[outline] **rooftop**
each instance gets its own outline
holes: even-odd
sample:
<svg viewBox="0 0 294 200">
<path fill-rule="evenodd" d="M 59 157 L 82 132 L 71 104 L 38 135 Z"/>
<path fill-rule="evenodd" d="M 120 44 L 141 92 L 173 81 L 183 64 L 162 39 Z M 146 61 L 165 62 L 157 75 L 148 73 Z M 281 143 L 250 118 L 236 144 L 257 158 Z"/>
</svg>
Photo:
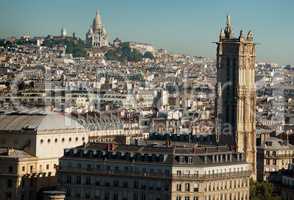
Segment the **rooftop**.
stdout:
<svg viewBox="0 0 294 200">
<path fill-rule="evenodd" d="M 32 130 L 48 130 L 69 129 L 84 129 L 84 127 L 75 120 L 70 117 L 58 112 L 50 112 L 30 113 L 26 113 L 17 112 L 13 113 L 0 115 L 0 131 L 9 131 Z"/>
<path fill-rule="evenodd" d="M 294 145 L 292 145 L 281 139 L 275 137 L 271 137 L 267 139 L 266 139 L 264 143 L 256 148 L 269 149 L 282 150 L 293 149 L 294 151 Z"/>
<path fill-rule="evenodd" d="M 134 162 L 163 163 L 162 164 L 188 164 L 203 165 L 201 164 L 210 165 L 222 165 L 226 163 L 245 163 L 245 158 L 243 154 L 235 152 L 231 149 L 225 146 L 197 147 L 174 146 L 162 145 L 121 145 L 101 143 L 90 143 L 86 145 L 70 149 L 65 149 L 63 159 L 81 159 L 92 159 L 113 161 Z"/>
</svg>

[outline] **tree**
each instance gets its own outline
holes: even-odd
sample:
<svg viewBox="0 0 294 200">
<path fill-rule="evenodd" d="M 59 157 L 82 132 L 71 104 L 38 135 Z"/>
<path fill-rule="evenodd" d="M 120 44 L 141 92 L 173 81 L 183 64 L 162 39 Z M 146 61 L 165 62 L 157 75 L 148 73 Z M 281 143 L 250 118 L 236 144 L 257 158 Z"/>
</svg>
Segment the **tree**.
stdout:
<svg viewBox="0 0 294 200">
<path fill-rule="evenodd" d="M 131 49 L 128 42 L 124 42 L 126 43 L 122 43 L 121 47 L 120 47 L 116 49 L 111 49 L 105 54 L 105 58 L 109 60 L 116 60 L 122 62 L 130 61 L 131 62 L 137 62 L 142 60 L 143 56 L 137 49 Z"/>
<path fill-rule="evenodd" d="M 273 193 L 272 184 L 268 182 L 255 182 L 252 180 L 250 180 L 250 199 L 253 200 L 280 200 L 280 197 L 276 197 L 271 193 Z"/>
<path fill-rule="evenodd" d="M 146 58 L 153 60 L 155 59 L 154 55 L 150 52 L 148 51 L 144 53 L 143 57 Z"/>
<path fill-rule="evenodd" d="M 43 45 L 51 48 L 55 46 L 66 46 L 66 53 L 74 55 L 72 56 L 74 57 L 85 57 L 87 53 L 86 50 L 84 42 L 80 39 L 74 38 L 54 39 L 48 38 L 44 41 Z"/>
</svg>

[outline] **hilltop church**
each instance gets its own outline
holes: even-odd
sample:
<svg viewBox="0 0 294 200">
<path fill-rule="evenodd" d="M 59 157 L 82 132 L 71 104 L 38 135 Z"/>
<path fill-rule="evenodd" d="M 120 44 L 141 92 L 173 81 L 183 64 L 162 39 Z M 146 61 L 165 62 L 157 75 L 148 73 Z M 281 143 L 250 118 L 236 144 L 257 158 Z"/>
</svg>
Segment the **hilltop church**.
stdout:
<svg viewBox="0 0 294 200">
<path fill-rule="evenodd" d="M 105 28 L 102 23 L 102 21 L 98 10 L 97 10 L 95 18 L 94 17 L 93 22 L 88 31 L 86 34 L 86 43 L 88 47 L 97 48 L 106 47 L 104 46 L 109 46 L 108 40 L 108 36 Z"/>
</svg>

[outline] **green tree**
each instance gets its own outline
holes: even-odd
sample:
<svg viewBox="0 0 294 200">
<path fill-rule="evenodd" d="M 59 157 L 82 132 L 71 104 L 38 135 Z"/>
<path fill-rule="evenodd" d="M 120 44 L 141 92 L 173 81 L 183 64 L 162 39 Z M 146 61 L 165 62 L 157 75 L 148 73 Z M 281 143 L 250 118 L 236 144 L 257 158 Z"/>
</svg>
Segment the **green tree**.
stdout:
<svg viewBox="0 0 294 200">
<path fill-rule="evenodd" d="M 152 60 L 156 59 L 155 58 L 153 54 L 151 52 L 147 51 L 148 52 L 145 52 L 143 56 L 144 58 L 148 58 Z"/>
<path fill-rule="evenodd" d="M 84 43 L 81 39 L 73 38 L 55 39 L 48 38 L 44 41 L 43 45 L 48 47 L 61 46 L 66 46 L 66 53 L 74 55 L 72 56 L 74 57 L 85 57 L 87 52 L 86 53 L 86 48 Z"/>
<path fill-rule="evenodd" d="M 255 182 L 252 180 L 250 180 L 250 200 L 280 200 L 280 197 L 277 197 L 273 196 L 273 191 L 272 184 L 268 182 Z"/>
<path fill-rule="evenodd" d="M 109 60 L 116 60 L 122 62 L 130 61 L 131 62 L 137 62 L 142 60 L 143 56 L 138 50 L 130 48 L 130 47 L 128 42 L 124 42 L 126 43 L 122 43 L 121 47 L 120 47 L 116 49 L 111 49 L 105 54 L 105 58 Z"/>
</svg>

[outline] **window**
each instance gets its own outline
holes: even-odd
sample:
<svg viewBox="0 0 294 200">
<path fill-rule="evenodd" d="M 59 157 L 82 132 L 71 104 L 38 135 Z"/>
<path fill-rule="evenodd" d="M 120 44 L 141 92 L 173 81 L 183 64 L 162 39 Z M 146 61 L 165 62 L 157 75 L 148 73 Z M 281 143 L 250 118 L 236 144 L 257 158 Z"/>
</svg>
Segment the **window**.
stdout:
<svg viewBox="0 0 294 200">
<path fill-rule="evenodd" d="M 76 184 L 81 184 L 81 176 L 77 176 L 76 179 Z"/>
<path fill-rule="evenodd" d="M 86 185 L 90 185 L 91 183 L 91 178 L 92 177 L 88 176 L 87 175 L 85 183 Z"/>
<path fill-rule="evenodd" d="M 190 185 L 191 184 L 187 183 L 185 185 L 185 191 L 188 191 L 189 193 L 190 189 Z"/>
<path fill-rule="evenodd" d="M 134 192 L 133 194 L 133 198 L 134 200 L 138 200 L 138 192 Z"/>
<path fill-rule="evenodd" d="M 41 144 L 44 142 L 42 138 L 40 141 Z"/>
<path fill-rule="evenodd" d="M 92 165 L 91 164 L 87 164 L 87 170 L 90 171 L 92 170 Z"/>
<path fill-rule="evenodd" d="M 23 173 L 25 170 L 25 166 L 23 166 L 22 169 Z"/>
<path fill-rule="evenodd" d="M 124 188 L 128 188 L 128 182 L 123 182 L 123 186 Z"/>
<path fill-rule="evenodd" d="M 199 192 L 199 188 L 197 184 L 194 184 L 194 192 Z"/>
<path fill-rule="evenodd" d="M 189 196 L 185 196 L 185 200 L 190 200 L 190 197 Z"/>
<path fill-rule="evenodd" d="M 7 188 L 11 188 L 12 186 L 12 181 L 13 180 L 9 179 L 7 181 Z"/>
<path fill-rule="evenodd" d="M 275 158 L 273 161 L 273 165 L 276 165 L 277 163 Z"/>
<path fill-rule="evenodd" d="M 66 182 L 67 184 L 71 184 L 72 182 L 72 177 L 69 175 L 67 175 L 66 178 Z"/>
<path fill-rule="evenodd" d="M 190 165 L 193 161 L 193 158 L 192 157 L 188 157 L 188 162 Z"/>
<path fill-rule="evenodd" d="M 100 184 L 99 180 L 100 179 L 96 178 L 95 183 L 96 186 L 99 186 Z"/>
<path fill-rule="evenodd" d="M 114 180 L 113 182 L 113 186 L 116 187 L 120 186 L 119 185 L 119 181 L 118 180 Z"/>
<path fill-rule="evenodd" d="M 32 174 L 33 168 L 33 166 L 30 166 L 30 171 Z"/>
<path fill-rule="evenodd" d="M 49 139 L 46 141 L 49 143 L 52 141 Z"/>
<path fill-rule="evenodd" d="M 12 195 L 12 193 L 10 192 L 6 192 L 6 196 L 7 198 L 5 199 L 11 199 Z"/>
<path fill-rule="evenodd" d="M 66 139 L 62 138 L 62 142 L 66 141 L 64 140 Z"/>
<path fill-rule="evenodd" d="M 176 187 L 177 191 L 181 191 L 181 184 L 177 184 Z"/>
<path fill-rule="evenodd" d="M 55 137 L 55 143 L 59 142 L 58 141 L 57 137 L 56 139 Z"/>
<path fill-rule="evenodd" d="M 71 136 L 69 139 L 69 142 L 71 142 L 72 138 L 71 140 Z"/>
<path fill-rule="evenodd" d="M 82 137 L 82 141 L 86 140 L 85 139 L 85 137 Z"/>
<path fill-rule="evenodd" d="M 85 195 L 86 200 L 87 199 L 90 199 L 90 193 L 87 192 Z"/>
<path fill-rule="evenodd" d="M 137 180 L 135 180 L 134 183 L 134 188 L 138 188 L 139 186 L 139 184 Z"/>
<path fill-rule="evenodd" d="M 49 170 L 49 164 L 47 164 L 46 167 L 47 170 Z"/>
<path fill-rule="evenodd" d="M 8 171 L 10 173 L 14 172 L 13 171 L 13 167 L 11 166 L 9 166 Z"/>
<path fill-rule="evenodd" d="M 78 141 L 78 137 L 76 137 L 75 140 Z"/>
<path fill-rule="evenodd" d="M 118 197 L 118 193 L 114 193 L 113 198 L 113 200 L 118 200 L 119 198 Z"/>
</svg>

